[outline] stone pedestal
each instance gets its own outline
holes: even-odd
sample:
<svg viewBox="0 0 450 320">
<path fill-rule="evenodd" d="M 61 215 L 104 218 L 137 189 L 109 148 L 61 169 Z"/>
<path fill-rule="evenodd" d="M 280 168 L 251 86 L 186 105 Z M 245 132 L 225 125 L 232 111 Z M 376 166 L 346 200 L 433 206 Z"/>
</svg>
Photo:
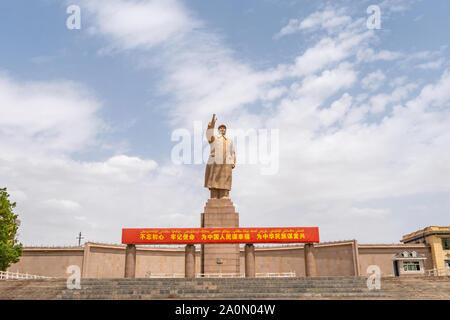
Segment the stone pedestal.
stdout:
<svg viewBox="0 0 450 320">
<path fill-rule="evenodd" d="M 201 249 L 201 273 L 240 273 L 240 257 L 239 244 L 204 244 Z M 204 209 L 204 213 L 201 214 L 201 228 L 235 228 L 239 227 L 239 216 L 234 207 L 233 203 L 228 199 L 209 199 L 206 204 Z"/>
<path fill-rule="evenodd" d="M 125 255 L 125 272 L 124 277 L 127 278 L 135 278 L 136 262 L 136 246 L 133 244 L 127 244 Z"/>
</svg>

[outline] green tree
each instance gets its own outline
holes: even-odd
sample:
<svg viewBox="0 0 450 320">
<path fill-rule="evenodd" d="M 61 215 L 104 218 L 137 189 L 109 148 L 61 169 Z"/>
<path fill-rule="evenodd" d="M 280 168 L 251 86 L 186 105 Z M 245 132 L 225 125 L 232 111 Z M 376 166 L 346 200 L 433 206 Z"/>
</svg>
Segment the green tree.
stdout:
<svg viewBox="0 0 450 320">
<path fill-rule="evenodd" d="M 14 214 L 13 210 L 17 203 L 12 203 L 8 200 L 9 196 L 6 188 L 0 188 L 0 271 L 5 271 L 11 264 L 19 261 L 19 258 L 22 254 L 22 244 L 20 244 L 16 238 L 16 234 L 18 229 L 18 215 Z"/>
</svg>

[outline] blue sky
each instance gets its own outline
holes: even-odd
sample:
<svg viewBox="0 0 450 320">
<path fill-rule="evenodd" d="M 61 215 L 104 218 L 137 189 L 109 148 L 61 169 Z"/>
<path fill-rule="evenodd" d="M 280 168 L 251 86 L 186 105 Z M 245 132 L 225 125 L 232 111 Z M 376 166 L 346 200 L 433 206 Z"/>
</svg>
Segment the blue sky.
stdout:
<svg viewBox="0 0 450 320">
<path fill-rule="evenodd" d="M 405 1 L 401 0 L 367 1 L 155 1 L 121 0 L 25 1 L 3 1 L 0 5 L 0 112 L 0 186 L 7 186 L 22 221 L 19 239 L 26 245 L 55 244 L 72 245 L 79 230 L 91 241 L 119 243 L 121 227 L 196 227 L 208 193 L 202 186 L 204 164 L 175 164 L 171 155 L 177 143 L 170 138 L 180 127 L 192 132 L 196 121 L 206 126 L 213 112 L 232 129 L 279 130 L 278 170 L 271 175 L 260 174 L 263 163 L 249 164 L 238 153 L 238 165 L 234 172 L 231 197 L 240 212 L 241 226 L 319 226 L 323 242 L 354 238 L 365 243 L 397 243 L 402 235 L 430 225 L 448 225 L 450 206 L 450 129 L 450 94 L 448 1 Z M 81 30 L 66 29 L 67 9 L 72 3 L 81 7 Z M 368 5 L 379 5 L 381 12 L 381 29 L 369 30 L 366 26 Z"/>
</svg>

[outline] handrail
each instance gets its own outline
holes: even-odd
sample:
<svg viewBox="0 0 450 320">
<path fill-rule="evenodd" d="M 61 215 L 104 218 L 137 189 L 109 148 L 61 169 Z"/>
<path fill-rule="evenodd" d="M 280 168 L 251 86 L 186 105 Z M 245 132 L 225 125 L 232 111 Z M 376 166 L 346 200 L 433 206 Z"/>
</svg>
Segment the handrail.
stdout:
<svg viewBox="0 0 450 320">
<path fill-rule="evenodd" d="M 427 270 L 425 270 L 425 272 L 427 275 L 428 276 L 450 276 L 450 268 L 448 267 L 444 268 L 435 268 Z"/>
<path fill-rule="evenodd" d="M 242 278 L 246 276 L 244 274 L 236 273 L 196 273 L 196 278 Z M 296 273 L 294 272 L 272 273 L 268 272 L 266 273 L 256 273 L 254 277 L 261 278 L 279 278 L 296 277 Z M 182 273 L 153 273 L 147 272 L 144 278 L 184 278 L 186 274 Z"/>
<path fill-rule="evenodd" d="M 262 278 L 279 277 L 283 277 L 281 278 L 288 277 L 296 277 L 296 273 L 294 272 L 284 272 L 282 273 L 256 273 L 255 275 L 258 279 L 258 277 Z"/>
<path fill-rule="evenodd" d="M 246 276 L 244 274 L 236 273 L 196 273 L 196 278 L 241 278 Z"/>
<path fill-rule="evenodd" d="M 15 280 L 22 280 L 41 279 L 55 279 L 54 277 L 42 276 L 37 275 L 33 275 L 26 273 L 25 274 L 17 272 L 1 271 L 0 272 L 0 280 L 10 280 L 8 279 Z"/>
<path fill-rule="evenodd" d="M 145 276 L 145 278 L 184 278 L 186 274 L 182 273 L 153 273 L 147 272 Z"/>
<path fill-rule="evenodd" d="M 196 273 L 196 278 L 241 278 L 246 276 L 244 274 L 236 273 Z M 274 277 L 279 278 L 296 277 L 296 273 L 294 272 L 272 273 L 268 272 L 266 273 L 256 273 L 254 277 L 261 278 L 272 278 Z M 186 277 L 184 273 L 153 273 L 147 272 L 144 278 L 182 278 Z"/>
<path fill-rule="evenodd" d="M 244 274 L 236 273 L 206 273 L 202 274 L 197 272 L 196 277 L 198 278 L 202 277 L 207 278 L 242 278 L 246 276 Z M 269 273 L 257 273 L 256 272 L 255 277 L 260 278 L 271 278 L 275 277 L 278 278 L 295 277 L 297 273 L 293 272 L 275 273 L 271 273 L 267 272 Z"/>
</svg>

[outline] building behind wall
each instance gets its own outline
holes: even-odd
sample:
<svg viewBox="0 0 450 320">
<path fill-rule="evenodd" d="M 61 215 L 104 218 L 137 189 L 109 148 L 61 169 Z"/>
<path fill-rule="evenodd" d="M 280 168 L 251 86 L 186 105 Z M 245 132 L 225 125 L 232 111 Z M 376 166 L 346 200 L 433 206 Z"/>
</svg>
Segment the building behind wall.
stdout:
<svg viewBox="0 0 450 320">
<path fill-rule="evenodd" d="M 429 226 L 423 229 L 403 236 L 401 242 L 407 244 L 418 243 L 424 244 L 430 247 L 433 264 L 433 268 L 435 269 L 437 274 L 442 275 L 447 273 L 447 271 L 450 267 L 450 227 Z"/>
</svg>

